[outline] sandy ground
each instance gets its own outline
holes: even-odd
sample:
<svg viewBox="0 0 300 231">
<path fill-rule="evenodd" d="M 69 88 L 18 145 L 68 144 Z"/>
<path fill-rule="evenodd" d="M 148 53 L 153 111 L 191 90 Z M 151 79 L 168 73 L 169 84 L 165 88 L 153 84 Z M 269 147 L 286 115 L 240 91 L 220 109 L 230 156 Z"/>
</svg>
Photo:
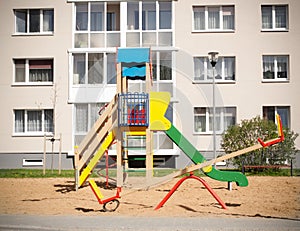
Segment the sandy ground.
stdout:
<svg viewBox="0 0 300 231">
<path fill-rule="evenodd" d="M 194 217 L 208 216 L 221 217 L 258 217 L 295 219 L 300 220 L 300 177 L 249 177 L 249 187 L 239 187 L 234 184 L 231 191 L 227 191 L 227 182 L 220 182 L 204 177 L 205 181 L 209 184 L 222 200 L 226 203 L 227 209 L 223 209 L 199 181 L 190 179 L 184 182 L 160 210 L 153 210 L 156 206 L 164 197 L 178 180 L 175 179 L 167 184 L 158 186 L 145 191 L 137 191 L 127 188 L 122 189 L 119 208 L 114 212 L 104 212 L 102 207 L 97 200 L 89 186 L 85 186 L 76 192 L 74 188 L 74 179 L 70 178 L 28 179 L 0 179 L 1 187 L 0 192 L 0 214 L 19 214 L 42 215 L 62 215 L 105 216 L 109 215 L 124 216 L 140 216 L 147 217 L 151 216 Z M 115 188 L 109 189 L 104 188 L 105 183 L 100 181 L 100 179 L 95 179 L 106 199 L 113 196 L 117 193 Z M 131 182 L 134 186 L 134 182 L 144 180 L 132 178 Z"/>
</svg>

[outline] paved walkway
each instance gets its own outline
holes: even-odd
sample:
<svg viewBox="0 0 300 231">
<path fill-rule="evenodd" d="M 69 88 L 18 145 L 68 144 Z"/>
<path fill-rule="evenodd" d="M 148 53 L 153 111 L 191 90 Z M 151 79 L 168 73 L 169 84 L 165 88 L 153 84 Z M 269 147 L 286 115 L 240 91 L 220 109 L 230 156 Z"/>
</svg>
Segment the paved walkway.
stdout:
<svg viewBox="0 0 300 231">
<path fill-rule="evenodd" d="M 0 215 L 0 230 L 37 230 L 54 231 L 58 230 L 62 231 L 77 230 L 97 230 L 106 231 L 104 230 L 117 231 L 123 230 L 125 231 L 154 230 L 169 231 L 182 230 L 186 231 L 193 230 L 228 230 L 232 231 L 243 230 L 264 230 L 268 231 L 279 230 L 295 230 L 300 231 L 300 220 L 294 220 L 263 218 L 202 218 L 160 217 L 131 217 L 109 216 L 44 216 L 22 215 Z"/>
</svg>

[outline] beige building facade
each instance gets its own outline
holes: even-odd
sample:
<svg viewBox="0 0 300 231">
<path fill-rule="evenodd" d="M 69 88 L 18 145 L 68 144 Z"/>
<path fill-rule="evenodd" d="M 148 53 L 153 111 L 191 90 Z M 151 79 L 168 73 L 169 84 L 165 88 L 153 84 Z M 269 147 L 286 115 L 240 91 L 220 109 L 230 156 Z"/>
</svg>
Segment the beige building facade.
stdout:
<svg viewBox="0 0 300 231">
<path fill-rule="evenodd" d="M 57 167 L 59 145 L 63 154 L 63 168 L 72 168 L 74 148 L 82 139 L 97 118 L 99 110 L 112 99 L 116 91 L 116 74 L 115 67 L 116 47 L 151 47 L 151 57 L 153 65 L 153 91 L 168 91 L 172 94 L 171 106 L 168 111 L 168 117 L 178 128 L 208 159 L 213 158 L 213 135 L 211 122 L 213 98 L 212 89 L 212 79 L 214 74 L 216 81 L 215 99 L 217 118 L 216 128 L 217 154 L 223 153 L 220 147 L 221 134 L 229 125 L 258 116 L 274 120 L 276 112 L 283 118 L 283 125 L 300 134 L 300 106 L 298 101 L 300 82 L 298 75 L 300 67 L 297 63 L 300 58 L 300 17 L 298 13 L 300 9 L 300 3 L 296 0 L 281 1 L 277 0 L 231 1 L 222 0 L 210 1 L 109 1 L 49 0 L 37 1 L 33 0 L 11 1 L 0 0 L 1 46 L 1 63 L 0 93 L 1 95 L 0 168 L 42 167 L 43 163 L 44 141 L 46 135 L 47 168 L 50 168 L 52 148 L 51 138 L 55 138 L 53 145 L 55 165 Z M 156 133 L 154 136 L 155 166 L 183 168 L 189 161 L 167 137 L 164 133 Z M 209 51 L 218 51 L 219 57 L 214 73 L 207 57 Z M 129 82 L 129 90 L 133 92 L 143 91 L 144 85 L 142 80 Z M 144 151 L 131 150 L 130 156 L 143 156 Z M 134 145 L 143 146 L 142 141 L 133 141 Z M 296 147 L 300 150 L 300 138 L 296 142 Z M 144 165 L 140 163 L 132 163 L 132 167 Z M 109 155 L 114 155 L 114 146 Z"/>
</svg>

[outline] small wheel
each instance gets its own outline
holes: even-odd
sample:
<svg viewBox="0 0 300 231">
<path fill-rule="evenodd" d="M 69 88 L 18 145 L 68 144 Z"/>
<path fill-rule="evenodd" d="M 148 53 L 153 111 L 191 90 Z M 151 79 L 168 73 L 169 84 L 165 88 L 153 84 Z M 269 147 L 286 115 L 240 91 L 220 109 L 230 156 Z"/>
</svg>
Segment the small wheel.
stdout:
<svg viewBox="0 0 300 231">
<path fill-rule="evenodd" d="M 117 199 L 115 199 L 113 200 L 108 202 L 103 205 L 103 210 L 106 212 L 114 212 L 118 207 L 120 203 Z"/>
</svg>

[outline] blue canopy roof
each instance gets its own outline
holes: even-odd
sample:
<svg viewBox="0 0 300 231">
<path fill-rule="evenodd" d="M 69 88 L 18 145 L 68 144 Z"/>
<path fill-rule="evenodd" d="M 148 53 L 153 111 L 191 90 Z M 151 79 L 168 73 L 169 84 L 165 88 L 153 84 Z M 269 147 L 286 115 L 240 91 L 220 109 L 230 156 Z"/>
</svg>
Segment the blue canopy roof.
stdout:
<svg viewBox="0 0 300 231">
<path fill-rule="evenodd" d="M 118 63 L 122 62 L 127 63 L 133 63 L 131 62 L 137 63 L 141 63 L 150 62 L 150 48 L 118 48 L 118 52 L 117 61 Z"/>
</svg>

